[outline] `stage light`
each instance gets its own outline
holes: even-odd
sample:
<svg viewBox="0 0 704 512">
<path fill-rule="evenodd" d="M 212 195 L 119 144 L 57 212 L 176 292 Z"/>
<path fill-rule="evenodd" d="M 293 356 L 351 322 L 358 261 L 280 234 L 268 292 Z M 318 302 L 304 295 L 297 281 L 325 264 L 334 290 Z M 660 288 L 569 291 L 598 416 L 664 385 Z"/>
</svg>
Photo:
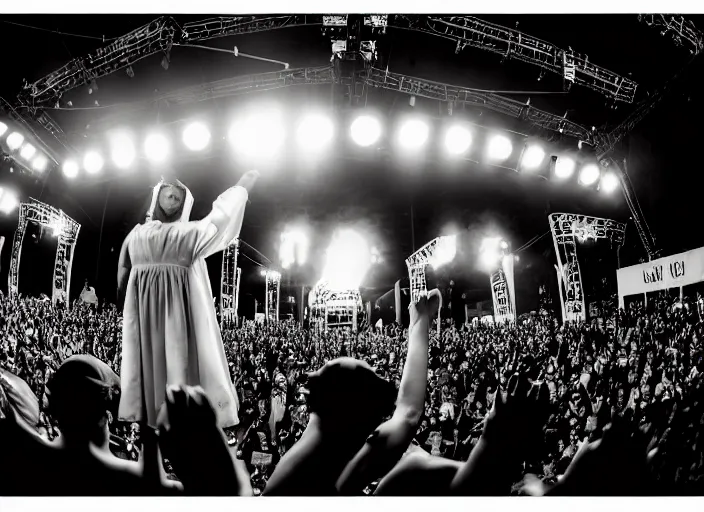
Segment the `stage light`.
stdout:
<svg viewBox="0 0 704 512">
<path fill-rule="evenodd" d="M 457 238 L 454 234 L 450 236 L 444 236 L 439 238 L 438 243 L 435 248 L 435 250 L 429 262 L 434 269 L 436 269 L 454 260 L 457 250 Z"/>
<path fill-rule="evenodd" d="M 266 277 L 267 273 L 267 271 L 266 270 L 262 270 L 261 269 L 260 274 L 262 277 Z"/>
<path fill-rule="evenodd" d="M 509 246 L 508 247 L 508 243 L 504 240 L 503 239 L 500 243 L 500 248 L 503 250 L 507 250 Z"/>
<path fill-rule="evenodd" d="M 381 125 L 377 118 L 366 115 L 361 115 L 354 120 L 350 128 L 350 133 L 352 138 L 355 143 L 363 147 L 367 147 L 377 142 L 381 135 Z"/>
<path fill-rule="evenodd" d="M 76 162 L 72 160 L 67 160 L 64 164 L 62 168 L 64 175 L 68 178 L 75 178 L 78 174 L 79 170 L 79 166 Z"/>
<path fill-rule="evenodd" d="M 116 167 L 120 169 L 126 169 L 133 163 L 136 157 L 136 150 L 133 138 L 127 132 L 119 132 L 111 134 L 110 138 L 111 152 L 111 158 Z"/>
<path fill-rule="evenodd" d="M 571 158 L 565 157 L 557 157 L 555 164 L 555 176 L 560 179 L 566 179 L 572 176 L 574 172 L 576 164 Z"/>
<path fill-rule="evenodd" d="M 472 134 L 468 129 L 462 126 L 451 126 L 446 133 L 445 142 L 445 146 L 448 152 L 453 155 L 460 155 L 466 152 L 472 144 Z"/>
<path fill-rule="evenodd" d="M 581 169 L 579 177 L 579 184 L 586 186 L 591 186 L 599 180 L 600 175 L 600 171 L 599 167 L 595 164 L 588 164 Z"/>
<path fill-rule="evenodd" d="M 334 135 L 334 125 L 331 119 L 326 116 L 319 114 L 312 114 L 305 117 L 298 126 L 297 135 L 297 140 L 301 147 L 309 151 L 316 151 L 324 148 L 330 143 Z"/>
<path fill-rule="evenodd" d="M 304 265 L 307 259 L 309 243 L 308 238 L 301 228 L 287 228 L 281 235 L 280 255 L 281 264 L 284 269 L 289 268 L 294 265 Z"/>
<path fill-rule="evenodd" d="M 233 123 L 228 135 L 229 140 L 236 152 L 248 158 L 261 159 L 269 159 L 277 155 L 285 140 L 284 120 L 279 112 L 273 109 L 254 114 L 243 120 L 239 120 Z"/>
<path fill-rule="evenodd" d="M 406 122 L 402 125 L 399 131 L 399 142 L 402 147 L 407 150 L 416 150 L 421 148 L 427 141 L 429 134 L 429 128 L 427 124 L 420 120 L 414 119 Z"/>
<path fill-rule="evenodd" d="M 96 151 L 90 151 L 84 156 L 83 166 L 88 174 L 96 174 L 102 170 L 104 163 L 102 156 Z"/>
<path fill-rule="evenodd" d="M 497 237 L 490 237 L 482 240 L 479 251 L 479 265 L 482 270 L 489 272 L 493 272 L 501 260 L 502 256 L 501 251 L 501 247 L 502 239 Z"/>
<path fill-rule="evenodd" d="M 545 152 L 542 147 L 536 145 L 532 145 L 527 147 L 523 155 L 522 159 L 521 166 L 526 169 L 534 169 L 540 166 L 543 161 L 545 156 Z"/>
<path fill-rule="evenodd" d="M 183 135 L 183 142 L 188 149 L 194 151 L 200 151 L 207 147 L 210 141 L 211 137 L 210 131 L 208 129 L 205 125 L 199 122 L 190 123 L 184 130 Z"/>
<path fill-rule="evenodd" d="M 351 229 L 340 229 L 334 235 L 326 254 L 326 262 L 323 274 L 323 280 L 327 281 L 330 289 L 334 291 L 344 291 L 357 290 L 371 264 L 370 249 L 365 239 L 357 232 Z"/>
<path fill-rule="evenodd" d="M 5 123 L 1 122 L 0 123 L 0 136 L 2 136 L 7 132 L 8 128 L 8 127 Z"/>
<path fill-rule="evenodd" d="M 28 143 L 22 147 L 20 151 L 20 155 L 23 159 L 28 160 L 29 160 L 33 157 L 36 152 L 36 148 L 32 145 Z"/>
<path fill-rule="evenodd" d="M 511 155 L 512 149 L 512 144 L 509 138 L 502 135 L 495 135 L 490 139 L 487 152 L 489 159 L 496 161 L 502 161 L 507 159 Z"/>
<path fill-rule="evenodd" d="M 48 162 L 47 158 L 42 155 L 37 155 L 32 162 L 32 165 L 33 169 L 39 172 L 43 172 L 46 168 L 48 164 Z"/>
<path fill-rule="evenodd" d="M 609 194 L 615 191 L 619 186 L 619 180 L 615 173 L 611 172 L 606 172 L 602 177 L 600 183 L 599 189 L 605 193 Z"/>
<path fill-rule="evenodd" d="M 19 202 L 16 195 L 10 191 L 6 190 L 2 190 L 0 193 L 0 211 L 6 214 L 10 214 L 19 204 Z"/>
<path fill-rule="evenodd" d="M 169 153 L 170 147 L 168 139 L 163 135 L 159 133 L 152 133 L 146 139 L 144 148 L 146 156 L 152 163 L 157 164 L 165 162 Z"/>
<path fill-rule="evenodd" d="M 7 137 L 7 143 L 8 147 L 12 152 L 20 148 L 24 141 L 24 136 L 18 132 L 13 132 Z"/>
</svg>

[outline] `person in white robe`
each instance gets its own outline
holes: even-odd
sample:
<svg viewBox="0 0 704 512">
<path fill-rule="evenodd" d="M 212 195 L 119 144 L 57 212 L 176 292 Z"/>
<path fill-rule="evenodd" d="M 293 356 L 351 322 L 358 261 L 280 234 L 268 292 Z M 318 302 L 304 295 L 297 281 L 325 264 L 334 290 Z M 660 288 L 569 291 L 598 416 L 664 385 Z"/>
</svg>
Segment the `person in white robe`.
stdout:
<svg viewBox="0 0 704 512">
<path fill-rule="evenodd" d="M 216 315 L 205 258 L 224 249 L 235 239 L 239 237 L 248 196 L 260 174 L 252 170 L 241 178 L 237 186 L 230 188 L 217 198 L 209 215 L 199 221 L 189 221 L 193 198 L 189 190 L 180 182 L 161 181 L 154 189 L 146 223 L 137 226 L 129 233 L 122 246 L 118 271 L 118 303 L 124 304 L 121 378 L 122 386 L 118 417 L 124 421 L 141 422 L 156 428 L 158 414 L 165 399 L 166 388 L 170 385 L 201 385 L 216 411 L 220 428 L 238 425 L 238 399 L 230 374 Z"/>
</svg>

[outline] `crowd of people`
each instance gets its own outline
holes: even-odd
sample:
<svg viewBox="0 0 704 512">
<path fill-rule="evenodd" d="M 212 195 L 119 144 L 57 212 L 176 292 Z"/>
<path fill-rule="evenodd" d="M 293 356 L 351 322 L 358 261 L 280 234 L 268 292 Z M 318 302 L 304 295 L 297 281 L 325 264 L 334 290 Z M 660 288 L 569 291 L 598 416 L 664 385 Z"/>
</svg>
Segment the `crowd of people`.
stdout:
<svg viewBox="0 0 704 512">
<path fill-rule="evenodd" d="M 358 487 L 361 492 L 383 494 L 429 494 L 470 493 L 471 485 L 458 492 L 453 482 L 473 478 L 479 494 L 661 494 L 700 494 L 704 486 L 704 327 L 697 305 L 662 297 L 586 323 L 561 325 L 549 315 L 529 316 L 512 325 L 474 324 L 457 327 L 450 321 L 439 331 L 429 328 L 425 406 L 418 414 L 409 446 L 388 466 Z M 251 481 L 238 487 L 254 494 L 286 492 L 275 473 L 288 471 L 282 461 L 300 456 L 294 447 L 305 446 L 307 433 L 321 427 L 310 424 L 312 415 L 320 414 L 320 391 L 311 391 L 310 374 L 352 357 L 394 388 L 401 398 L 410 337 L 408 329 L 395 324 L 354 333 L 345 329 L 325 331 L 305 329 L 293 322 L 266 324 L 244 321 L 242 326 L 222 331 L 231 376 L 239 395 L 239 426 L 227 431 L 225 439 L 233 459 L 242 462 Z M 0 297 L 0 368 L 27 383 L 40 405 L 35 430 L 47 440 L 61 439 L 61 425 L 46 402 L 53 374 L 77 353 L 94 356 L 120 375 L 121 317 L 114 305 L 75 303 L 70 307 L 55 307 L 49 302 L 30 297 Z M 137 426 L 110 421 L 110 450 L 120 457 L 135 462 L 148 446 L 148 436 Z M 365 386 L 356 389 L 330 389 L 324 396 L 337 407 Z M 165 472 L 187 484 L 195 478 L 167 462 Z M 163 455 L 183 469 L 183 458 L 162 447 Z M 491 439 L 501 436 L 502 451 L 498 457 Z M 505 461 L 501 468 L 483 458 Z M 379 418 L 390 421 L 392 411 L 386 411 Z M 199 403 L 192 391 L 188 403 Z M 376 397 L 361 397 L 371 404 Z"/>
</svg>

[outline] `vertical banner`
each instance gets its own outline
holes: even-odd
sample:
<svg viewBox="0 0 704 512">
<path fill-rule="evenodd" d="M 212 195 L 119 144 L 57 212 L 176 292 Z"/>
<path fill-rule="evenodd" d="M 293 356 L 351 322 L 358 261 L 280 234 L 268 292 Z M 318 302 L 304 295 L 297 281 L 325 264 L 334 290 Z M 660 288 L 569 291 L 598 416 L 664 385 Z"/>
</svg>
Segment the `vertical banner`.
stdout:
<svg viewBox="0 0 704 512">
<path fill-rule="evenodd" d="M 517 313 L 515 299 L 514 264 L 515 260 L 513 255 L 509 254 L 504 256 L 502 262 L 502 266 L 507 286 L 508 295 L 509 295 L 510 312 L 513 317 L 512 321 L 515 320 Z"/>
<path fill-rule="evenodd" d="M 510 321 L 515 321 L 515 318 L 511 311 L 511 306 L 507 283 L 505 277 L 503 270 L 499 270 L 492 274 L 490 279 L 491 285 L 494 309 L 494 319 L 496 323 Z"/>
<path fill-rule="evenodd" d="M 5 237 L 4 236 L 0 236 L 0 270 L 1 272 L 2 264 L 2 252 L 4 245 L 5 241 Z"/>
</svg>

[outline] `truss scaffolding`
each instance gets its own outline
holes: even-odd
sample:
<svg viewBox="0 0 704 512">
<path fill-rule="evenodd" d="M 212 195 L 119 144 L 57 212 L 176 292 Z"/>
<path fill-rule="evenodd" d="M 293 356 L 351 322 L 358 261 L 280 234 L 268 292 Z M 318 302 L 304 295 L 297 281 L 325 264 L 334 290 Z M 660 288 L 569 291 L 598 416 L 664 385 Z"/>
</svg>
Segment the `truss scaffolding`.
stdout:
<svg viewBox="0 0 704 512">
<path fill-rule="evenodd" d="M 52 287 L 52 304 L 64 303 L 69 306 L 71 271 L 75 246 L 80 229 L 80 224 L 60 210 L 30 197 L 30 202 L 20 204 L 18 227 L 14 235 L 8 279 L 8 290 L 10 295 L 18 295 L 18 290 L 22 245 L 28 223 L 34 222 L 52 231 L 54 235 L 58 237 L 58 242 L 55 260 Z"/>
<path fill-rule="evenodd" d="M 558 277 L 563 321 L 569 321 L 576 322 L 585 321 L 587 317 L 586 304 L 577 252 L 577 241 L 596 240 L 607 240 L 618 247 L 622 246 L 625 236 L 626 225 L 612 220 L 573 214 L 558 213 L 549 215 L 549 221 L 555 247 L 557 262 L 556 268 Z"/>
<path fill-rule="evenodd" d="M 687 19 L 680 15 L 672 14 L 638 14 L 638 20 L 661 31 L 661 35 L 671 37 L 676 45 L 685 47 L 694 55 L 699 54 L 704 48 L 704 34 L 698 30 L 692 21 Z"/>
<path fill-rule="evenodd" d="M 266 286 L 265 307 L 266 322 L 278 322 L 279 318 L 279 299 L 281 275 L 278 271 L 268 270 L 265 273 Z"/>
<path fill-rule="evenodd" d="M 363 304 L 359 290 L 350 290 L 336 291 L 330 289 L 327 282 L 321 280 L 315 286 L 310 298 L 311 323 L 322 331 L 331 328 L 349 328 L 356 333 L 358 326 L 358 315 L 362 312 Z"/>
<path fill-rule="evenodd" d="M 220 304 L 221 322 L 221 328 L 223 329 L 237 325 L 238 311 L 238 302 L 240 278 L 240 268 L 237 267 L 237 263 L 239 247 L 239 240 L 234 240 L 225 250 L 223 254 L 221 277 Z"/>
</svg>

